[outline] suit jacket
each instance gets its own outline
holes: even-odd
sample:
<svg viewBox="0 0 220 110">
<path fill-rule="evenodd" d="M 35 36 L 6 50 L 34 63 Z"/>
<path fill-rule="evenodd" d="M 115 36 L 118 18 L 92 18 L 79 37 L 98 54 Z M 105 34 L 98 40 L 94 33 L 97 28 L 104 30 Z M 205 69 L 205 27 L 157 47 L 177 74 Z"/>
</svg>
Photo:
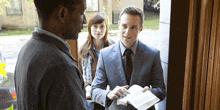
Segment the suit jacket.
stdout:
<svg viewBox="0 0 220 110">
<path fill-rule="evenodd" d="M 15 87 L 17 95 L 18 106 L 18 110 L 82 110 L 86 109 L 86 99 L 83 79 L 81 74 L 78 68 L 74 62 L 75 60 L 70 53 L 68 48 L 60 41 L 52 37 L 47 35 L 34 32 L 32 37 L 22 48 L 19 54 L 16 65 L 15 72 Z"/>
<path fill-rule="evenodd" d="M 124 72 L 122 60 L 119 42 L 117 42 L 117 43 L 113 45 L 102 50 L 101 50 L 97 66 L 96 76 L 94 80 L 93 80 L 91 93 L 92 99 L 104 106 L 108 109 L 113 110 L 135 110 L 135 108 L 134 107 L 130 105 L 126 106 L 121 105 L 117 105 L 117 100 L 113 100 L 112 104 L 108 107 L 107 106 L 106 101 L 106 97 L 109 91 L 109 90 L 105 90 L 106 86 L 108 85 L 110 86 L 110 90 L 113 90 L 116 86 L 123 86 L 128 85 L 126 79 L 125 72 Z M 163 76 L 163 71 L 161 65 L 160 55 L 158 50 L 151 48 L 139 41 L 138 40 L 138 44 L 135 56 L 134 55 L 133 70 L 130 82 L 130 86 L 134 84 L 135 84 L 139 85 L 143 87 L 152 85 L 151 91 L 153 94 L 157 96 L 160 100 L 161 101 L 165 98 L 166 94 L 164 81 Z M 149 108 L 149 110 L 153 110 L 155 109 L 154 105 L 153 107 Z"/>
</svg>

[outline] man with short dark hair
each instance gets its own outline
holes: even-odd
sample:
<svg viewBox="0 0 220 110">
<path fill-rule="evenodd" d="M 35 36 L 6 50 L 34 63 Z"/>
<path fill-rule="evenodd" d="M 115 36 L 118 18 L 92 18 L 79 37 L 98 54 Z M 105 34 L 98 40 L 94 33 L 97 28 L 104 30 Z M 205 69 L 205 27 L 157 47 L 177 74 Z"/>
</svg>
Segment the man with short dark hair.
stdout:
<svg viewBox="0 0 220 110">
<path fill-rule="evenodd" d="M 97 102 L 106 107 L 106 109 L 113 110 L 136 110 L 132 105 L 128 104 L 127 106 L 121 105 L 117 105 L 117 100 L 130 92 L 126 90 L 130 87 L 135 84 L 139 85 L 144 88 L 143 91 L 149 90 L 155 95 L 162 101 L 166 95 L 165 86 L 163 76 L 163 71 L 161 65 L 160 54 L 159 50 L 149 47 L 137 39 L 138 35 L 143 29 L 143 21 L 144 17 L 143 12 L 139 9 L 133 6 L 128 6 L 121 11 L 119 25 L 118 24 L 119 31 L 120 41 L 115 44 L 108 47 L 100 51 L 99 58 L 96 71 L 96 76 L 92 83 L 91 96 L 93 100 Z M 110 86 L 110 90 L 104 90 L 108 84 Z M 154 105 L 148 110 L 155 110 Z M 153 88 L 147 89 L 147 86 Z"/>
<path fill-rule="evenodd" d="M 70 47 L 65 40 L 72 39 L 77 39 L 82 26 L 86 22 L 84 12 L 86 8 L 86 0 L 34 0 L 38 15 L 39 16 L 40 26 L 39 28 L 35 28 L 32 38 L 23 46 L 19 54 L 15 70 L 15 85 L 17 96 L 18 110 L 85 110 L 87 105 L 86 100 L 84 85 L 82 75 L 77 67 L 74 62 L 75 60 L 70 53 Z"/>
</svg>

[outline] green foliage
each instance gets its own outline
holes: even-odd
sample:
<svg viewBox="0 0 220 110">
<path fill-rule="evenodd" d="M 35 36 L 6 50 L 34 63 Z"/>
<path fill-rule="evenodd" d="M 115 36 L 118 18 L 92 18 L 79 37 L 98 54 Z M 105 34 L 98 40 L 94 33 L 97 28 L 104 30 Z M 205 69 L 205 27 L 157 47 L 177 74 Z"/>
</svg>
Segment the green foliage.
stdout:
<svg viewBox="0 0 220 110">
<path fill-rule="evenodd" d="M 10 1 L 9 3 L 8 0 L 0 0 L 0 5 L 2 2 L 4 6 L 7 7 L 11 7 Z M 0 16 L 3 12 L 3 10 L 0 6 Z"/>
<path fill-rule="evenodd" d="M 12 106 L 6 110 L 14 110 L 13 107 L 13 103 Z"/>
<path fill-rule="evenodd" d="M 11 7 L 11 5 L 9 1 L 7 0 L 0 0 L 0 5 L 2 2 L 4 6 L 7 7 Z M 3 14 L 3 10 L 0 6 L 0 15 Z M 33 3 L 35 2 L 32 0 L 27 0 L 28 2 Z M 14 0 L 14 1 L 15 1 L 16 0 Z"/>
<path fill-rule="evenodd" d="M 3 79 L 4 80 L 0 83 L 0 87 L 14 87 L 15 86 L 14 79 L 14 73 L 9 73 L 8 71 L 7 76 L 7 78 Z"/>
<path fill-rule="evenodd" d="M 6 6 L 9 6 L 10 4 L 11 3 L 7 1 L 9 0 L 0 0 L 0 3 L 2 3 Z"/>
<path fill-rule="evenodd" d="M 35 2 L 32 0 L 27 0 L 28 2 L 33 3 Z"/>
<path fill-rule="evenodd" d="M 157 30 L 159 29 L 159 19 L 155 19 L 151 20 L 144 20 L 143 26 L 144 24 L 144 29 Z"/>
<path fill-rule="evenodd" d="M 0 3 L 3 3 L 5 5 L 3 6 L 10 7 L 11 7 L 10 1 L 9 3 L 8 0 L 0 0 Z"/>
<path fill-rule="evenodd" d="M 29 30 L 31 29 L 27 30 L 11 30 L 3 31 L 3 32 L 2 36 L 1 34 L 0 37 L 3 36 L 12 36 L 25 35 L 31 35 L 34 30 Z"/>
<path fill-rule="evenodd" d="M 3 10 L 0 6 L 0 15 L 3 14 Z"/>
</svg>

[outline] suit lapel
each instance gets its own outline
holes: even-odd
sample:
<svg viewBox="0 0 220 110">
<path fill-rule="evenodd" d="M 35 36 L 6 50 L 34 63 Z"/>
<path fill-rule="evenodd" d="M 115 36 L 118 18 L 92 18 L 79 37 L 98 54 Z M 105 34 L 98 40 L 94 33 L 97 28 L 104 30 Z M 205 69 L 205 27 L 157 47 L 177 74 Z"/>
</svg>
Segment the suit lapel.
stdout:
<svg viewBox="0 0 220 110">
<path fill-rule="evenodd" d="M 133 70 L 131 78 L 130 85 L 136 84 L 137 82 L 138 77 L 140 73 L 140 71 L 144 61 L 145 61 L 145 53 L 144 44 L 142 42 L 138 41 L 138 44 L 135 57 L 134 56 Z"/>
<path fill-rule="evenodd" d="M 121 55 L 120 44 L 119 46 L 120 41 L 118 42 L 114 45 L 113 54 L 114 57 L 112 61 L 113 61 L 113 65 L 115 65 L 115 69 L 117 73 L 118 74 L 119 74 L 118 80 L 122 86 L 127 85 L 127 82 L 125 74 L 123 67 L 122 59 Z"/>
<path fill-rule="evenodd" d="M 37 33 L 38 32 L 33 32 L 33 38 L 36 39 L 42 40 L 46 42 L 51 43 L 51 44 L 56 46 L 67 55 L 74 61 L 77 62 L 77 60 L 73 58 L 69 51 L 69 49 L 64 45 L 66 44 L 64 44 L 60 41 L 59 40 L 45 34 Z"/>
</svg>

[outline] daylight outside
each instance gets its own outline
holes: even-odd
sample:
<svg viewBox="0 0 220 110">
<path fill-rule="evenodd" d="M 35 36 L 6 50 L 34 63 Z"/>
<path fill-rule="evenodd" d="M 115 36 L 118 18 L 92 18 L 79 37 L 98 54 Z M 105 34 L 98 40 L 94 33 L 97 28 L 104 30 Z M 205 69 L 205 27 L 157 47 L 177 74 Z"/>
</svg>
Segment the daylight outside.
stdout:
<svg viewBox="0 0 220 110">
<path fill-rule="evenodd" d="M 39 23 L 36 10 L 34 4 L 28 1 L 31 0 L 6 0 L 10 3 L 10 7 L 7 2 L 1 2 L 5 0 L 1 0 L 0 1 L 0 60 L 0 64 L 6 64 L 6 66 L 2 67 L 7 72 L 6 76 L 0 73 L 0 110 L 5 110 L 9 108 L 13 105 L 15 110 L 16 110 L 16 99 L 14 85 L 14 71 L 19 51 L 22 47 L 31 37 L 31 35 L 35 28 L 39 26 Z M 169 35 L 170 13 L 170 8 L 171 0 L 162 0 L 164 1 L 156 0 L 87 0 L 87 8 L 85 11 L 85 15 L 88 22 L 95 14 L 100 12 L 105 14 L 109 20 L 109 38 L 115 42 L 116 42 L 120 39 L 118 36 L 118 23 L 120 11 L 126 6 L 133 5 L 139 8 L 143 11 L 145 16 L 144 23 L 144 27 L 143 31 L 139 34 L 138 39 L 149 46 L 160 50 L 162 69 L 163 67 L 165 85 L 167 85 L 167 77 L 168 59 Z M 85 42 L 87 38 L 88 34 L 87 24 L 85 24 L 83 29 L 78 38 L 78 50 Z M 166 110 L 166 99 L 155 106 L 157 110 Z"/>
</svg>

